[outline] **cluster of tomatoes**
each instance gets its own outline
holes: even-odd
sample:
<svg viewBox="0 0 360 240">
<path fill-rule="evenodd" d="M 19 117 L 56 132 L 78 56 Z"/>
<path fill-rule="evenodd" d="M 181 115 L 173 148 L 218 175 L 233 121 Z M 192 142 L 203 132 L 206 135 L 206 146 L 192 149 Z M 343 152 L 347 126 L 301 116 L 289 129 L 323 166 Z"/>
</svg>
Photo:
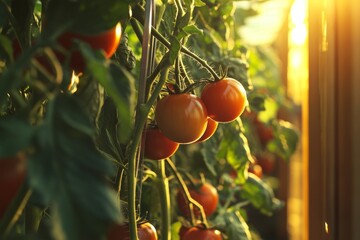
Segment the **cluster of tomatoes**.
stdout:
<svg viewBox="0 0 360 240">
<path fill-rule="evenodd" d="M 154 160 L 161 160 L 172 156 L 176 151 L 180 144 L 188 144 L 205 141 L 211 137 L 215 132 L 219 123 L 231 122 L 241 115 L 244 110 L 247 103 L 246 91 L 240 82 L 232 78 L 222 78 L 224 79 L 209 83 L 202 89 L 201 98 L 189 93 L 173 94 L 169 94 L 158 101 L 155 111 L 155 120 L 158 128 L 151 128 L 146 130 L 145 157 Z"/>
<path fill-rule="evenodd" d="M 167 95 L 158 101 L 155 110 L 155 120 L 158 127 L 152 128 L 148 128 L 145 133 L 145 145 L 144 154 L 146 158 L 154 160 L 159 160 L 171 157 L 177 150 L 180 144 L 188 144 L 206 141 L 214 134 L 219 123 L 231 122 L 240 116 L 244 110 L 247 103 L 246 91 L 241 83 L 235 79 L 226 77 L 226 78 L 206 84 L 202 90 L 201 97 L 188 93 L 172 94 Z M 209 183 L 200 183 L 200 184 L 188 187 L 191 198 L 200 204 L 203 208 L 206 217 L 212 215 L 216 210 L 219 198 L 216 188 Z M 200 225 L 189 228 L 183 226 L 179 234 L 181 240 L 206 239 L 222 239 L 220 231 Z M 180 212 L 185 216 L 190 217 L 190 212 L 186 198 L 179 190 L 176 197 Z M 196 217 L 200 217 L 200 212 L 195 206 L 192 211 Z"/>
</svg>

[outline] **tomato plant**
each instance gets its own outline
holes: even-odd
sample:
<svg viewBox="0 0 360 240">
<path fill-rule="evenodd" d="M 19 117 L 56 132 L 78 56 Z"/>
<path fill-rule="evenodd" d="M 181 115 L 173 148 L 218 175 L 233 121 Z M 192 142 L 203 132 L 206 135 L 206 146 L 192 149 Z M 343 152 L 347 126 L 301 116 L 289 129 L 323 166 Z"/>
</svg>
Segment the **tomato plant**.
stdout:
<svg viewBox="0 0 360 240">
<path fill-rule="evenodd" d="M 191 94 L 187 94 L 171 94 L 164 97 L 157 103 L 155 111 L 155 119 L 158 126 L 164 135 L 173 141 L 184 144 L 192 143 L 198 140 L 205 132 L 207 125 L 207 111 L 205 106 L 201 99 Z"/>
<path fill-rule="evenodd" d="M 211 240 L 222 240 L 221 232 L 215 229 L 205 229 L 197 227 L 193 227 L 189 229 L 181 239 L 182 240 L 198 240 L 202 239 Z"/>
<path fill-rule="evenodd" d="M 211 83 L 207 84 L 202 91 L 201 98 L 203 100 L 208 112 L 209 117 L 216 121 L 221 122 L 228 122 L 232 121 L 241 115 L 245 108 L 247 101 L 246 92 L 242 84 L 238 81 L 232 78 L 224 78 L 224 79 Z"/>
<path fill-rule="evenodd" d="M 1 188 L 0 195 L 0 220 L 16 195 L 19 189 L 24 182 L 26 174 L 26 160 L 24 156 L 17 155 L 19 156 L 4 158 L 0 159 L 0 190 Z"/>
<path fill-rule="evenodd" d="M 131 240 L 130 236 L 129 225 L 127 224 L 118 224 L 110 227 L 107 234 L 107 240 L 120 240 L 118 239 L 125 240 Z M 146 222 L 138 224 L 137 228 L 139 240 L 157 240 L 158 238 L 157 233 L 155 228 L 152 224 L 148 222 Z"/>
<path fill-rule="evenodd" d="M 144 151 L 145 157 L 154 160 L 159 160 L 164 159 L 170 157 L 175 153 L 179 146 L 179 144 L 175 142 L 171 141 L 171 140 L 164 136 L 158 128 L 150 128 L 145 131 L 145 144 Z"/>
<path fill-rule="evenodd" d="M 192 198 L 200 204 L 203 208 L 206 216 L 210 216 L 216 211 L 218 203 L 219 197 L 216 188 L 209 183 L 202 183 L 204 184 L 200 184 L 200 186 L 196 187 L 189 187 L 189 192 Z M 185 216 L 189 216 L 190 214 L 189 209 L 188 211 L 188 206 L 182 193 L 179 191 L 176 198 L 177 200 L 177 204 L 179 209 Z M 195 209 L 194 211 L 195 215 L 199 215 L 200 213 L 199 211 Z"/>
<path fill-rule="evenodd" d="M 285 99 L 279 89 L 260 91 L 266 84 L 258 82 L 277 77 L 258 76 L 264 65 L 276 73 L 274 62 L 262 59 L 266 54 L 255 47 L 247 49 L 239 39 L 237 28 L 247 21 L 235 21 L 235 12 L 243 17 L 250 16 L 253 12 L 240 11 L 234 1 L 168 1 L 96 0 L 65 0 L 31 1 L 11 0 L 0 3 L 0 156 L 13 156 L 20 151 L 26 152 L 26 171 L 21 167 L 12 170 L 8 158 L 0 158 L 0 215 L 11 201 L 11 210 L 0 221 L 0 238 L 91 239 L 157 239 L 169 240 L 180 232 L 172 227 L 185 224 L 191 228 L 182 239 L 219 239 L 223 236 L 231 240 L 250 239 L 250 230 L 245 217 L 249 203 L 268 216 L 283 206 L 266 182 L 251 173 L 254 169 L 248 167 L 254 157 L 266 152 L 288 159 L 296 149 L 297 135 L 290 124 L 270 116 L 266 116 L 275 132 L 265 146 L 261 144 L 252 115 L 266 112 L 264 100 L 273 97 L 275 106 Z M 26 184 L 20 193 L 16 194 L 26 175 Z M 76 83 L 71 91 L 65 87 L 75 79 Z M 204 183 L 186 184 L 200 177 Z M 157 231 L 145 219 L 155 220 Z M 194 214 L 189 212 L 189 206 L 194 206 Z M 241 115 L 245 107 L 250 114 Z M 150 14 L 150 8 L 161 9 Z M 158 128 L 147 128 L 154 123 Z M 203 207 L 197 209 L 195 201 Z M 74 69 L 77 76 L 71 76 Z M 11 163 L 17 163 L 16 156 Z"/>
</svg>

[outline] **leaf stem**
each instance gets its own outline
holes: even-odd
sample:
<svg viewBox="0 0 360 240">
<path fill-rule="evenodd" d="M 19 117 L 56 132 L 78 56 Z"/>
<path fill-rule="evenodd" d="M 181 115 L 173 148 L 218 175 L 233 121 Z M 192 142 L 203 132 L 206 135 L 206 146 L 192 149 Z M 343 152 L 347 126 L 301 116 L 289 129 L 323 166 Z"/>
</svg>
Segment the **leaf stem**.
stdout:
<svg viewBox="0 0 360 240">
<path fill-rule="evenodd" d="M 129 224 L 131 236 L 137 238 L 136 224 L 137 220 L 136 203 L 136 172 L 137 158 L 138 150 L 142 136 L 143 131 L 147 118 L 147 117 L 152 105 L 154 104 L 168 76 L 163 76 L 163 73 L 160 78 L 159 82 L 150 98 L 148 102 L 144 104 L 138 104 L 136 119 L 135 129 L 129 155 L 128 176 L 128 198 Z M 151 78 L 155 79 L 155 78 L 161 69 L 168 69 L 168 54 L 165 54 L 162 60 L 156 69 L 158 69 L 152 73 L 148 79 Z"/>
<path fill-rule="evenodd" d="M 30 197 L 32 192 L 29 188 L 26 182 L 25 184 L 23 184 L 14 200 L 12 202 L 5 214 L 0 222 L 0 239 L 7 239 L 7 236 L 10 232 L 12 228 L 20 216 L 26 205 Z"/>
<path fill-rule="evenodd" d="M 158 187 L 160 195 L 161 215 L 162 215 L 161 220 L 161 235 L 163 240 L 167 240 L 171 239 L 171 233 L 170 229 L 171 219 L 170 202 L 169 181 L 166 175 L 165 170 L 165 162 L 166 161 L 162 160 L 158 162 L 159 180 Z"/>
<path fill-rule="evenodd" d="M 201 205 L 191 197 L 190 193 L 187 187 L 185 182 L 172 161 L 168 158 L 167 157 L 166 162 L 175 176 L 180 185 L 180 189 L 185 197 L 185 200 L 188 206 L 192 225 L 195 226 L 196 224 L 195 218 L 193 210 L 193 205 L 194 205 L 200 210 L 202 222 L 206 228 L 209 226 L 202 205 Z"/>
<path fill-rule="evenodd" d="M 211 74 L 215 81 L 220 80 L 221 78 L 207 62 L 203 59 L 194 53 L 184 46 L 181 46 L 180 51 L 185 54 L 191 57 L 197 61 L 201 65 Z M 160 41 L 163 45 L 169 49 L 171 48 L 171 43 L 163 36 L 153 27 L 152 26 L 151 32 L 152 30 L 152 35 Z M 137 21 L 141 22 L 140 20 Z"/>
<path fill-rule="evenodd" d="M 181 46 L 181 47 L 180 51 L 185 54 L 193 58 L 194 59 L 204 67 L 212 76 L 215 80 L 220 80 L 220 78 L 218 75 L 210 65 L 203 59 L 194 53 L 184 46 Z M 154 28 L 152 28 L 152 32 L 153 36 L 157 38 L 162 44 L 168 48 L 170 48 L 171 45 L 169 41 L 165 38 Z"/>
</svg>

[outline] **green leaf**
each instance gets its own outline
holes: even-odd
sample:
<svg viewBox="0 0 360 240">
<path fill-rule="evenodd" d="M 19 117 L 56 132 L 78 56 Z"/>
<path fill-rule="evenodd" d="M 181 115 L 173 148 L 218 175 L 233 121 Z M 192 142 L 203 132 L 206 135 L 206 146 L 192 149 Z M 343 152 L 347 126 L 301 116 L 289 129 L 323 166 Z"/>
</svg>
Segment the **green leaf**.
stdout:
<svg viewBox="0 0 360 240">
<path fill-rule="evenodd" d="M 220 144 L 219 150 L 216 157 L 226 159 L 231 166 L 238 172 L 237 179 L 238 183 L 245 183 L 247 176 L 247 169 L 248 163 L 254 161 L 250 151 L 250 148 L 246 137 L 243 133 L 241 120 L 237 120 L 227 124 L 221 125 L 223 130 L 224 134 L 223 138 Z"/>
<path fill-rule="evenodd" d="M 216 166 L 218 165 L 218 161 L 217 154 L 216 154 L 218 150 L 219 145 L 215 139 L 215 135 L 211 137 L 211 138 L 204 142 L 202 144 L 201 150 L 200 150 L 204 160 L 205 164 L 207 168 L 213 176 L 217 176 Z"/>
<path fill-rule="evenodd" d="M 99 119 L 99 141 L 98 139 L 99 148 L 112 156 L 119 161 L 123 153 L 118 147 L 119 145 L 118 136 L 118 129 L 119 121 L 118 117 L 117 108 L 114 102 L 111 98 L 107 97 L 105 100 Z"/>
<path fill-rule="evenodd" d="M 108 65 L 104 63 L 104 60 L 99 57 L 88 45 L 79 43 L 80 49 L 87 62 L 87 69 L 100 84 L 104 87 L 105 91 L 113 100 L 117 106 L 119 121 L 119 142 L 124 143 L 129 139 L 133 126 L 132 127 L 133 114 L 135 107 L 135 81 L 131 74 L 123 67 L 119 65 L 113 64 Z"/>
<path fill-rule="evenodd" d="M 12 44 L 8 37 L 7 37 L 4 35 L 0 35 L 0 60 L 1 58 L 5 59 L 5 58 L 9 59 L 13 59 L 13 51 Z"/>
<path fill-rule="evenodd" d="M 174 19 L 176 19 L 177 10 L 174 3 L 170 4 L 166 4 L 166 8 L 164 12 L 162 24 L 159 26 L 163 27 L 163 31 L 168 34 L 172 33 L 175 25 L 175 23 Z"/>
<path fill-rule="evenodd" d="M 194 0 L 194 5 L 197 7 L 201 7 L 206 5 L 203 1 L 199 0 Z"/>
<path fill-rule="evenodd" d="M 267 148 L 269 151 L 274 153 L 281 157 L 281 158 L 285 160 L 289 160 L 290 158 L 294 153 L 296 151 L 299 140 L 299 133 L 291 123 L 286 121 L 280 120 L 276 126 L 275 127 L 275 138 L 267 144 Z"/>
<path fill-rule="evenodd" d="M 128 45 L 128 41 L 129 41 L 127 33 L 123 33 L 120 44 L 118 47 L 114 56 L 117 61 L 122 65 L 126 67 L 126 69 L 130 71 L 131 70 L 135 68 L 136 64 L 136 59 L 133 52 L 129 46 Z"/>
<path fill-rule="evenodd" d="M 181 46 L 180 42 L 176 37 L 172 36 L 170 38 L 171 47 L 170 52 L 170 59 L 169 57 L 170 64 L 174 64 L 176 59 L 177 59 L 181 48 Z"/>
<path fill-rule="evenodd" d="M 273 191 L 269 185 L 268 185 L 259 178 L 253 174 L 249 172 L 249 176 L 246 182 L 243 186 L 241 193 L 242 197 L 249 200 L 253 206 L 259 209 L 263 214 L 268 215 L 272 215 L 274 211 L 278 210 L 283 207 L 284 204 L 279 199 L 275 198 Z"/>
<path fill-rule="evenodd" d="M 218 215 L 220 216 L 216 218 L 222 218 L 222 221 L 224 225 L 222 226 L 225 230 L 225 232 L 229 239 L 234 240 L 250 240 L 252 239 L 250 231 L 248 226 L 246 222 L 242 216 L 241 215 L 239 211 L 234 211 L 236 212 L 228 212 L 223 215 Z"/>
<path fill-rule="evenodd" d="M 66 239 L 99 239 L 104 233 L 110 222 L 119 222 L 121 217 L 114 191 L 108 185 L 106 178 L 112 171 L 111 163 L 96 149 L 94 138 L 95 131 L 87 116 L 83 112 L 81 108 L 72 96 L 60 95 L 49 102 L 44 122 L 38 126 L 36 151 L 29 162 L 29 181 L 33 190 L 40 195 L 44 205 L 51 208 L 53 223 L 60 223 L 60 227 Z"/>
<path fill-rule="evenodd" d="M 247 94 L 247 98 L 251 109 L 257 112 L 264 111 L 265 109 L 265 96 L 260 94 L 252 94 L 252 92 L 251 92 Z"/>
<path fill-rule="evenodd" d="M 203 34 L 203 30 L 198 28 L 196 25 L 192 24 L 191 24 L 189 25 L 188 25 L 182 28 L 182 31 L 178 34 L 177 38 L 180 39 L 181 39 L 187 36 L 194 34 Z"/>
<path fill-rule="evenodd" d="M 12 0 L 11 5 L 11 11 L 17 24 L 18 29 L 16 29 L 17 33 L 21 35 L 19 39 L 26 40 L 24 39 L 31 37 L 29 36 L 25 36 L 25 34 L 29 34 L 31 21 L 32 20 L 35 4 L 35 0 Z"/>
<path fill-rule="evenodd" d="M 179 233 L 180 229 L 182 225 L 181 222 L 177 221 L 178 222 L 174 222 L 171 226 L 171 239 L 174 240 L 180 240 Z"/>
<path fill-rule="evenodd" d="M 13 156 L 19 152 L 19 151 L 23 150 L 29 146 L 32 140 L 34 133 L 34 128 L 26 121 L 24 117 L 18 116 L 12 116 L 10 117 L 6 117 L 0 120 L 0 156 Z"/>
<path fill-rule="evenodd" d="M 249 76 L 248 69 L 249 71 L 249 66 L 246 60 L 239 58 L 229 57 L 231 58 L 225 58 L 223 61 L 223 67 L 225 67 L 228 71 L 228 76 L 236 79 L 240 82 L 241 82 L 245 89 L 248 90 L 252 90 L 253 86 L 252 87 L 252 82 Z"/>
<path fill-rule="evenodd" d="M 203 30 L 198 28 L 195 24 L 191 24 L 191 25 L 186 26 L 183 28 L 183 32 L 184 31 L 188 34 L 203 34 Z"/>
<path fill-rule="evenodd" d="M 178 26 L 176 26 L 180 29 L 184 29 L 183 28 L 189 25 L 191 18 L 191 12 L 187 11 L 184 16 L 181 17 L 178 23 Z"/>
</svg>

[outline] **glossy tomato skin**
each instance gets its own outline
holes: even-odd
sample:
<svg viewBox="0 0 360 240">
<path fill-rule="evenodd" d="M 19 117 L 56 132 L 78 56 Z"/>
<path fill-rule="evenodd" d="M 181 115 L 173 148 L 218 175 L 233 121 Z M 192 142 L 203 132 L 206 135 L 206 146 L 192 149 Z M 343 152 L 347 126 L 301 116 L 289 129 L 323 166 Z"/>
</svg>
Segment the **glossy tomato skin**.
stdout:
<svg viewBox="0 0 360 240">
<path fill-rule="evenodd" d="M 163 135 L 161 131 L 157 128 L 150 128 L 145 131 L 145 141 L 144 156 L 149 159 L 155 160 L 159 160 L 167 158 L 172 156 L 177 150 L 179 146 L 179 143 L 174 142 Z"/>
<path fill-rule="evenodd" d="M 173 94 L 163 97 L 157 104 L 155 111 L 155 119 L 159 128 L 166 137 L 175 142 L 185 144 L 193 143 L 199 139 L 205 132 L 207 125 L 207 111 L 205 106 L 201 99 L 196 96 L 191 94 L 184 93 L 182 94 Z"/>
<path fill-rule="evenodd" d="M 0 159 L 0 219 L 1 219 L 9 206 L 16 195 L 21 186 L 24 182 L 26 175 L 26 158 L 21 155 L 5 158 Z"/>
<path fill-rule="evenodd" d="M 187 231 L 181 239 L 182 240 L 222 240 L 221 232 L 215 229 L 207 229 L 195 227 L 192 227 Z"/>
<path fill-rule="evenodd" d="M 187 227 L 185 226 L 183 224 L 179 230 L 179 234 L 180 240 L 183 239 L 183 238 L 186 233 L 190 228 L 191 227 Z"/>
<path fill-rule="evenodd" d="M 211 83 L 207 84 L 202 91 L 201 97 L 207 109 L 209 117 L 218 122 L 230 122 L 234 120 L 241 115 L 244 110 L 247 103 L 247 99 L 246 92 L 242 84 L 236 80 L 232 78 L 224 78 L 224 79 Z"/>
<path fill-rule="evenodd" d="M 107 240 L 130 240 L 130 233 L 129 226 L 128 224 L 124 224 L 120 225 L 121 224 L 117 224 L 112 226 L 111 226 L 107 234 Z M 139 240 L 157 240 L 158 238 L 157 233 L 155 228 L 152 224 L 148 222 L 143 222 L 145 223 L 138 224 L 137 227 L 138 236 Z"/>
<path fill-rule="evenodd" d="M 67 50 L 71 49 L 73 45 L 73 41 L 77 39 L 78 40 L 88 43 L 92 49 L 97 50 L 103 50 L 107 59 L 111 57 L 115 52 L 120 42 L 122 31 L 120 22 L 112 28 L 106 31 L 99 33 L 91 35 L 85 35 L 77 33 L 66 32 L 59 37 L 58 41 L 61 46 Z M 85 61 L 80 52 L 78 51 L 72 51 L 70 58 L 70 67 L 77 72 L 82 72 L 85 67 Z M 65 58 L 62 54 L 56 53 L 60 61 L 63 62 Z"/>
<path fill-rule="evenodd" d="M 216 188 L 209 183 L 204 183 L 197 189 L 192 188 L 188 187 L 189 192 L 192 198 L 197 201 L 200 205 L 202 205 L 206 216 L 208 217 L 210 216 L 216 211 L 218 203 L 219 197 Z M 186 216 L 190 216 L 190 213 L 184 197 L 182 193 L 179 190 L 176 197 L 179 210 Z M 194 208 L 194 212 L 195 216 L 200 216 L 200 210 L 199 212 L 195 206 Z"/>
<path fill-rule="evenodd" d="M 215 133 L 218 126 L 218 122 L 217 122 L 210 118 L 208 118 L 207 127 L 204 133 L 199 140 L 196 141 L 199 142 L 203 142 L 207 140 Z"/>
</svg>

